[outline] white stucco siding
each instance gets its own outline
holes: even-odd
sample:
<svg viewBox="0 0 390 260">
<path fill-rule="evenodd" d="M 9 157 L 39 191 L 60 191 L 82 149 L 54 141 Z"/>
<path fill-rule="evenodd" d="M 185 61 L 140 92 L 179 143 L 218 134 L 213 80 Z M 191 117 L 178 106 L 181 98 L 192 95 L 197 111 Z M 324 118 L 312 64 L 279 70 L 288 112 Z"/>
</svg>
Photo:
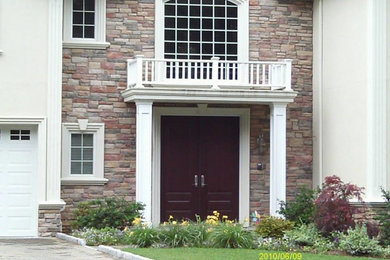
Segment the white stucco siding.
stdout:
<svg viewBox="0 0 390 260">
<path fill-rule="evenodd" d="M 3 53 L 0 57 L 0 117 L 4 116 L 9 117 L 40 116 L 45 116 L 47 107 L 47 66 L 48 54 L 47 50 L 48 36 L 48 30 L 47 26 L 48 16 L 48 0 L 20 0 L 16 1 L 0 0 L 0 49 Z"/>
<path fill-rule="evenodd" d="M 387 112 L 388 110 L 387 117 L 387 188 L 390 189 L 390 3 L 388 3 L 387 6 Z"/>
<path fill-rule="evenodd" d="M 334 174 L 341 177 L 345 182 L 352 182 L 361 186 L 366 186 L 367 156 L 367 73 L 367 18 L 367 0 L 352 0 L 322 1 L 316 0 L 314 7 L 314 79 L 313 83 L 314 93 L 314 173 L 314 184 L 319 185 L 325 177 Z"/>
<path fill-rule="evenodd" d="M 367 82 L 366 69 L 367 59 L 366 55 L 367 45 L 366 39 L 367 23 L 366 0 L 339 0 L 337 1 L 323 1 L 323 87 L 322 91 L 323 137 L 323 177 L 335 174 L 345 181 L 352 182 L 364 187 L 366 180 L 365 174 L 367 167 L 366 163 L 367 149 L 366 143 L 367 125 L 367 109 L 366 90 Z"/>
</svg>

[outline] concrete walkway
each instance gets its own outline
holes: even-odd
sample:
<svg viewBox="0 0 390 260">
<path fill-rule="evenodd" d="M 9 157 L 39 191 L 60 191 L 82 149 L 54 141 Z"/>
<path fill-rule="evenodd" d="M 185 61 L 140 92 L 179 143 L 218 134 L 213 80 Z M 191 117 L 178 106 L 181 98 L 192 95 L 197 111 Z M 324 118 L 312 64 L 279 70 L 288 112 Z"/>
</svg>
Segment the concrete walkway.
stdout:
<svg viewBox="0 0 390 260">
<path fill-rule="evenodd" d="M 0 259 L 3 260 L 41 260 L 61 260 L 66 259 L 77 260 L 79 259 L 84 260 L 110 260 L 115 259 L 92 248 L 87 248 L 58 239 L 54 238 L 24 239 L 0 239 Z"/>
</svg>

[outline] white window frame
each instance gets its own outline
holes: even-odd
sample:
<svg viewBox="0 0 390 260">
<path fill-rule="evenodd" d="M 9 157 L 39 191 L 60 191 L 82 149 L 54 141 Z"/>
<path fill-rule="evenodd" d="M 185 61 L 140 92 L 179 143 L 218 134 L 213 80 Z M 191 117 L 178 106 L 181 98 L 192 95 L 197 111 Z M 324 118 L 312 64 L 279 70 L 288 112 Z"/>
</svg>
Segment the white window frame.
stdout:
<svg viewBox="0 0 390 260">
<path fill-rule="evenodd" d="M 237 51 L 238 49 L 238 61 L 245 62 L 249 60 L 249 0 L 228 0 L 237 5 L 238 11 L 237 15 L 238 23 L 237 28 L 238 32 L 237 36 L 238 44 Z M 164 11 L 165 13 L 164 7 L 165 3 L 169 0 L 156 0 L 155 3 L 155 58 L 160 59 L 164 59 L 164 32 L 165 28 Z"/>
<path fill-rule="evenodd" d="M 103 185 L 109 181 L 104 178 L 104 123 L 88 123 L 88 119 L 82 119 L 75 123 L 62 123 L 62 174 L 61 185 Z M 71 134 L 93 134 L 93 174 L 71 174 L 70 170 L 71 146 Z"/>
<path fill-rule="evenodd" d="M 64 0 L 64 8 L 63 31 L 63 47 L 72 48 L 100 49 L 105 49 L 110 46 L 110 43 L 106 42 L 106 0 L 95 0 L 95 38 L 72 38 L 72 4 L 73 0 Z"/>
</svg>

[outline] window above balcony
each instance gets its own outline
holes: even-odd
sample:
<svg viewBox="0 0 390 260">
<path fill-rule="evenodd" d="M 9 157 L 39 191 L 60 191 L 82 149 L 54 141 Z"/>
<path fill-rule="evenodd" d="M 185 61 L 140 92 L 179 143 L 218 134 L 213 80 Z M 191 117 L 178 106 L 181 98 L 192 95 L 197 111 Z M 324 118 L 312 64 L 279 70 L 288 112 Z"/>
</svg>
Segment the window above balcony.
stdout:
<svg viewBox="0 0 390 260">
<path fill-rule="evenodd" d="M 222 60 L 231 60 L 248 61 L 249 45 L 248 46 L 249 38 L 249 19 L 248 21 L 249 3 L 245 0 L 156 0 L 156 33 L 155 37 L 156 58 L 179 59 L 209 60 L 213 57 L 218 57 Z"/>
</svg>

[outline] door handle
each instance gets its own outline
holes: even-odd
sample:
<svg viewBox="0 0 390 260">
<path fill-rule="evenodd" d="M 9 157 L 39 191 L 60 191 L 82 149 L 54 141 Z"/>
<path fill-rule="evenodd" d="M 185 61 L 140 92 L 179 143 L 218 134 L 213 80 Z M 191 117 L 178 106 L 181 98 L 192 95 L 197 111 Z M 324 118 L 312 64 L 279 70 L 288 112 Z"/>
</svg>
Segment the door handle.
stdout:
<svg viewBox="0 0 390 260">
<path fill-rule="evenodd" d="M 194 175 L 194 186 L 197 187 L 198 187 L 198 175 Z"/>
<path fill-rule="evenodd" d="M 204 175 L 201 175 L 201 186 L 202 188 L 206 186 L 205 182 L 205 178 Z"/>
</svg>

